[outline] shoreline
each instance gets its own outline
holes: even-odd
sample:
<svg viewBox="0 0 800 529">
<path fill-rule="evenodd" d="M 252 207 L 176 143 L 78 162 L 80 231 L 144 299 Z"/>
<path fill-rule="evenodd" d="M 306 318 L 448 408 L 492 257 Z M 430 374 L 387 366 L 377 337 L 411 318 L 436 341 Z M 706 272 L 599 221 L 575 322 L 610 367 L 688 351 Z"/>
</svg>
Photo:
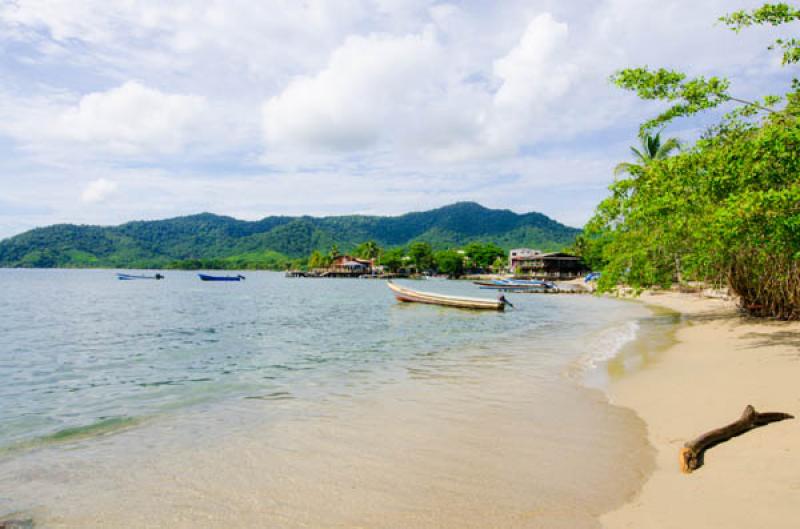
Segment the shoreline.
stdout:
<svg viewBox="0 0 800 529">
<path fill-rule="evenodd" d="M 678 454 L 683 443 L 705 432 L 736 420 L 746 405 L 751 404 L 759 411 L 781 411 L 800 417 L 800 322 L 758 321 L 739 314 L 732 302 L 685 293 L 644 293 L 639 300 L 649 306 L 680 313 L 681 321 L 674 333 L 675 343 L 652 357 L 635 371 L 610 381 L 607 391 L 610 404 L 630 408 L 646 423 L 648 440 L 656 452 L 656 467 L 639 492 L 626 504 L 599 517 L 603 526 L 611 529 L 711 527 L 744 528 L 757 527 L 794 528 L 800 515 L 800 419 L 789 420 L 755 429 L 709 450 L 703 467 L 688 475 L 680 472 Z"/>
<path fill-rule="evenodd" d="M 404 366 L 408 375 L 374 391 L 309 406 L 300 401 L 247 400 L 218 408 L 178 416 L 176 420 L 132 429 L 78 450 L 48 449 L 0 466 L 0 476 L 25 478 L 17 490 L 0 496 L 16 497 L 35 518 L 59 527 L 135 527 L 170 519 L 174 527 L 195 527 L 209 520 L 246 527 L 267 520 L 283 520 L 286 527 L 317 525 L 353 526 L 368 522 L 373 527 L 484 527 L 488 525 L 609 528 L 714 527 L 791 527 L 800 506 L 800 464 L 793 459 L 800 433 L 796 420 L 766 425 L 709 451 L 705 466 L 687 477 L 678 470 L 678 451 L 685 441 L 737 418 L 747 403 L 762 411 L 781 411 L 800 416 L 800 392 L 793 390 L 800 371 L 800 324 L 743 319 L 729 302 L 689 294 L 649 293 L 621 305 L 611 325 L 565 335 L 539 343 L 533 356 L 528 333 L 514 336 L 493 347 L 443 350 Z M 272 407 L 294 407 L 281 421 L 250 421 Z M 559 359 L 566 345 L 583 352 L 565 367 Z M 635 318 L 641 328 L 630 342 L 623 331 Z M 565 299 L 556 305 L 588 310 L 583 301 Z M 621 339 L 625 343 L 612 357 L 602 355 Z M 197 434 L 209 424 L 225 436 Z M 147 517 L 130 506 L 150 504 Z M 63 475 L 72 476 L 69 491 L 62 488 Z M 53 504 L 41 504 L 42 496 L 61 499 Z M 157 452 L 135 450 L 141 446 L 159 446 Z"/>
</svg>

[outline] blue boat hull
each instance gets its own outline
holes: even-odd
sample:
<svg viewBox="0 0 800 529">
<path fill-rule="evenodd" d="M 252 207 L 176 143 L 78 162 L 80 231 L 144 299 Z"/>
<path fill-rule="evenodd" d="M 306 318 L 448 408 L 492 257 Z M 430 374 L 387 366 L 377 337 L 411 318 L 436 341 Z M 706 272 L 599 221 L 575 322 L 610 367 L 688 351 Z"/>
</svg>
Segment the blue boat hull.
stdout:
<svg viewBox="0 0 800 529">
<path fill-rule="evenodd" d="M 203 274 L 198 274 L 199 278 L 203 281 L 241 281 L 245 277 L 240 275 L 238 276 L 214 276 Z"/>
</svg>

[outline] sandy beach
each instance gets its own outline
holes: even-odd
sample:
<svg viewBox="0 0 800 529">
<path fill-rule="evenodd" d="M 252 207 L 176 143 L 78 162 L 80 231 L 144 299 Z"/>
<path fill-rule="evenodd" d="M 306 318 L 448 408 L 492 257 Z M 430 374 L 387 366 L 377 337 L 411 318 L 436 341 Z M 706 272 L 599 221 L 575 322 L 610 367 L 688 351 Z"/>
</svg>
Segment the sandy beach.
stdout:
<svg viewBox="0 0 800 529">
<path fill-rule="evenodd" d="M 601 520 L 607 528 L 755 528 L 796 528 L 800 519 L 800 419 L 788 420 L 757 428 L 707 451 L 704 466 L 688 476 L 680 471 L 678 453 L 684 442 L 737 419 L 747 404 L 751 404 L 759 411 L 782 411 L 800 418 L 800 323 L 755 320 L 740 316 L 731 302 L 704 298 L 695 294 L 651 293 L 642 296 L 642 302 L 680 312 L 684 319 L 676 334 L 677 343 L 639 371 L 612 383 L 609 391 L 612 403 L 633 409 L 647 424 L 649 440 L 657 452 L 656 469 L 639 494 L 628 504 L 603 516 Z"/>
</svg>

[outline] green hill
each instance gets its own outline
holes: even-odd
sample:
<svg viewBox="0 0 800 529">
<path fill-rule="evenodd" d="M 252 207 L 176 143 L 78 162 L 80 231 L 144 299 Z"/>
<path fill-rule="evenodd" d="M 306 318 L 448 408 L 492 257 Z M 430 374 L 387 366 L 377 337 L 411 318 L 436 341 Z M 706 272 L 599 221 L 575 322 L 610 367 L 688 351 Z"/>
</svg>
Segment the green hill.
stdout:
<svg viewBox="0 0 800 529">
<path fill-rule="evenodd" d="M 314 249 L 327 252 L 334 243 L 344 253 L 365 240 L 375 240 L 383 247 L 402 246 L 414 241 L 427 241 L 437 249 L 461 246 L 472 241 L 493 242 L 504 248 L 525 247 L 555 250 L 571 244 L 579 230 L 561 224 L 539 213 L 518 214 L 508 210 L 492 210 L 472 202 L 463 202 L 428 211 L 410 213 L 393 217 L 370 216 L 302 217 L 275 216 L 256 221 L 246 221 L 207 213 L 156 221 L 136 221 L 112 227 L 60 224 L 28 231 L 0 242 L 0 267 L 92 267 L 159 268 L 178 260 L 203 259 L 222 259 L 235 267 L 237 258 L 260 262 L 265 267 L 278 266 L 289 259 L 305 257 Z"/>
</svg>

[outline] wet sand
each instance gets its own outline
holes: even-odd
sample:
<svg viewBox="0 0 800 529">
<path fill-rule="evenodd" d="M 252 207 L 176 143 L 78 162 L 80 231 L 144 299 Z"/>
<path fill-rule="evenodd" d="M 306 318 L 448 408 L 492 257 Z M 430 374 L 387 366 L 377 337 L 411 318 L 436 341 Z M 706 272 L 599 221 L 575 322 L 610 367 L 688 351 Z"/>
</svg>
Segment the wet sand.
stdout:
<svg viewBox="0 0 800 529">
<path fill-rule="evenodd" d="M 783 411 L 800 418 L 800 323 L 756 320 L 742 317 L 731 303 L 687 294 L 662 293 L 644 295 L 641 301 L 680 312 L 685 320 L 676 335 L 677 343 L 662 354 L 655 355 L 644 369 L 614 381 L 610 389 L 612 402 L 632 409 L 647 422 L 648 438 L 657 451 L 657 469 L 632 501 L 602 517 L 603 526 L 610 528 L 662 529 L 724 527 L 729 529 L 762 527 L 777 528 L 797 528 L 800 518 L 800 419 L 788 420 L 758 428 L 707 451 L 704 466 L 688 476 L 679 471 L 678 453 L 684 442 L 738 418 L 747 404 L 751 404 L 759 411 Z"/>
</svg>

